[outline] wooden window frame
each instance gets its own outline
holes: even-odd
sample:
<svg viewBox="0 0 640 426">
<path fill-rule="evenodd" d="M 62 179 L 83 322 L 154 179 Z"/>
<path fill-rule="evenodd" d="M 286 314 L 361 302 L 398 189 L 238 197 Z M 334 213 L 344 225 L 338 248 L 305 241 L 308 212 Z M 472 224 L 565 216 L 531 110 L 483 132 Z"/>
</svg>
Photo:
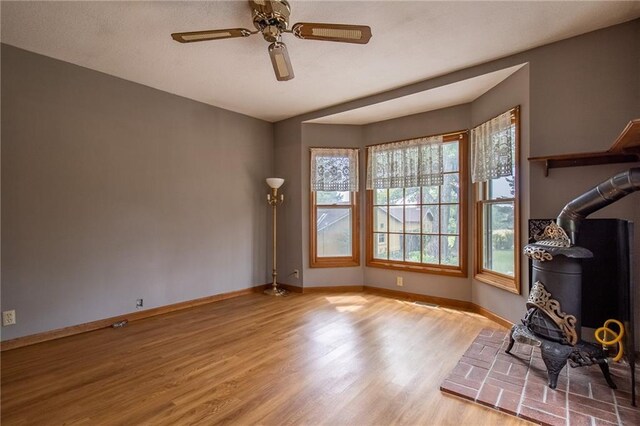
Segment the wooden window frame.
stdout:
<svg viewBox="0 0 640 426">
<path fill-rule="evenodd" d="M 310 190 L 310 237 L 309 241 L 310 249 L 310 268 L 324 268 L 351 267 L 360 266 L 360 236 L 359 232 L 360 226 L 360 219 L 359 215 L 360 211 L 358 197 L 359 192 L 350 192 L 350 204 L 316 205 L 316 192 Z M 350 208 L 352 220 L 351 223 L 351 241 L 352 243 L 350 256 L 319 256 L 317 249 L 317 215 L 318 207 L 323 208 Z M 310 159 L 310 171 L 311 169 L 311 157 Z"/>
<path fill-rule="evenodd" d="M 512 113 L 512 123 L 515 127 L 515 156 L 513 160 L 515 166 L 514 187 L 515 193 L 513 198 L 506 199 L 488 200 L 482 198 L 488 191 L 488 182 L 473 183 L 473 201 L 474 211 L 473 216 L 474 220 L 473 227 L 474 231 L 473 240 L 473 260 L 474 278 L 479 281 L 519 295 L 521 291 L 521 259 L 520 250 L 521 240 L 520 217 L 520 135 L 521 131 L 520 120 L 520 106 L 509 109 Z M 514 277 L 484 268 L 484 238 L 483 213 L 485 205 L 506 202 L 514 202 Z"/>
<path fill-rule="evenodd" d="M 429 264 L 395 260 L 376 259 L 373 255 L 374 233 L 373 226 L 374 222 L 373 213 L 373 190 L 366 190 L 366 266 L 380 268 L 458 277 L 468 277 L 467 262 L 468 247 L 467 236 L 468 210 L 467 206 L 469 174 L 468 169 L 468 130 L 454 132 L 443 134 L 443 142 L 459 141 L 458 150 L 459 159 L 458 168 L 460 186 L 459 195 L 459 257 L 460 261 L 458 266 Z M 416 235 L 411 233 L 407 234 L 403 232 L 402 235 Z M 366 162 L 370 161 L 367 155 Z M 381 145 L 394 142 L 386 142 Z"/>
</svg>

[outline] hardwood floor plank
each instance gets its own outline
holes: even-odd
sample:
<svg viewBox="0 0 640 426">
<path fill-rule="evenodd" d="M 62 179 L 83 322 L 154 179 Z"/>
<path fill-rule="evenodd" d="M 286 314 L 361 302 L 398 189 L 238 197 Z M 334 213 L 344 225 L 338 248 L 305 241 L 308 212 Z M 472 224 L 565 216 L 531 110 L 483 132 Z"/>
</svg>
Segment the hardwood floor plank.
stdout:
<svg viewBox="0 0 640 426">
<path fill-rule="evenodd" d="M 441 308 L 431 308 L 370 293 L 314 294 L 293 294 L 285 298 L 272 298 L 256 293 L 137 321 L 122 329 L 104 329 L 3 352 L 1 370 L 1 420 L 3 425 L 44 424 L 167 424 L 263 424 L 267 425 L 332 424 L 499 424 L 514 425 L 527 422 L 441 394 L 438 387 L 482 327 L 499 328 L 496 324 L 476 314 Z"/>
</svg>

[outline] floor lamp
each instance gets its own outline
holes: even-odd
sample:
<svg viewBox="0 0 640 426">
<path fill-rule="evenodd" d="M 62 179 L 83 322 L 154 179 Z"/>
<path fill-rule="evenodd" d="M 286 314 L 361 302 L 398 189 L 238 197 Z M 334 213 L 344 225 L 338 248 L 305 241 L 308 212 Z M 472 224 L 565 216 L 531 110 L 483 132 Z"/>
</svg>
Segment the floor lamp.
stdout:
<svg viewBox="0 0 640 426">
<path fill-rule="evenodd" d="M 278 296 L 283 296 L 287 294 L 286 290 L 277 287 L 276 254 L 276 211 L 277 205 L 281 205 L 284 200 L 283 194 L 278 194 L 278 188 L 280 188 L 284 182 L 284 179 L 280 178 L 267 178 L 266 181 L 267 185 L 271 188 L 271 193 L 267 195 L 267 201 L 272 207 L 273 215 L 273 246 L 272 250 L 273 256 L 272 287 L 265 290 L 264 293 L 269 295 Z"/>
</svg>

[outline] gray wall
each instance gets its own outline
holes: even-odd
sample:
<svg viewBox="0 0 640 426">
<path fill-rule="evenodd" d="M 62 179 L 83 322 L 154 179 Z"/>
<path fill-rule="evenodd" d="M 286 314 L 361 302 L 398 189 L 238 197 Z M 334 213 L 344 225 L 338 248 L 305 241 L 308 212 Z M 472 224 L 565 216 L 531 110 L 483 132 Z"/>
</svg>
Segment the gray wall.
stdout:
<svg viewBox="0 0 640 426">
<path fill-rule="evenodd" d="M 286 179 L 281 190 L 285 197 L 284 203 L 278 208 L 277 219 L 277 259 L 278 281 L 284 283 L 302 287 L 304 275 L 303 265 L 302 236 L 304 231 L 302 227 L 302 194 L 304 186 L 301 167 L 303 157 L 301 138 L 301 124 L 295 120 L 288 120 L 275 124 L 274 129 L 274 138 L 280 142 L 274 146 L 275 176 Z M 300 273 L 299 278 L 295 277 L 292 272 L 297 269 Z"/>
<path fill-rule="evenodd" d="M 135 311 L 135 298 L 144 298 L 145 309 L 236 290 L 268 282 L 269 211 L 265 199 L 267 188 L 263 179 L 273 173 L 273 126 L 269 123 L 193 101 L 2 44 L 2 241 L 2 310 L 16 309 L 17 325 L 1 328 L 3 340 Z"/>
</svg>

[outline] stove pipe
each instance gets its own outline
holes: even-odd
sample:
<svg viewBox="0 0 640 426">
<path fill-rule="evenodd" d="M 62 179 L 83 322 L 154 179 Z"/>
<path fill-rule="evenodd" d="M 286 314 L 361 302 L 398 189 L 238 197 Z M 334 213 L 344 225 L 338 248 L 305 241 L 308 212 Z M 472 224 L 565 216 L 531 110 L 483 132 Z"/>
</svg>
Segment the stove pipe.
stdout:
<svg viewBox="0 0 640 426">
<path fill-rule="evenodd" d="M 640 190 L 640 166 L 618 174 L 603 182 L 567 204 L 557 218 L 557 224 L 567 232 L 572 244 L 575 244 L 580 224 L 587 216 L 615 202 L 633 192 Z"/>
</svg>

